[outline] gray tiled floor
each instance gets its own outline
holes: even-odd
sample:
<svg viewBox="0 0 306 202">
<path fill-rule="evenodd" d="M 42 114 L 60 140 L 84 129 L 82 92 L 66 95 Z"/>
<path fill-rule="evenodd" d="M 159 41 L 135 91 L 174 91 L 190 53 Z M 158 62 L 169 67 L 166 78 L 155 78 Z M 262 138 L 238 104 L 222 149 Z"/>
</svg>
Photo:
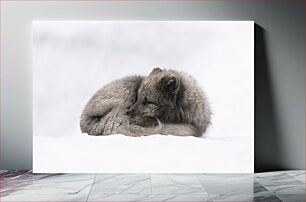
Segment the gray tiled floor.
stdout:
<svg viewBox="0 0 306 202">
<path fill-rule="evenodd" d="M 305 201 L 305 171 L 298 171 L 287 171 L 263 173 L 251 174 L 33 174 L 29 171 L 12 171 L 0 172 L 1 177 L 0 192 L 1 201 L 85 201 L 94 201 L 98 202 L 107 201 L 178 201 L 240 201 L 288 201 L 296 202 Z"/>
</svg>

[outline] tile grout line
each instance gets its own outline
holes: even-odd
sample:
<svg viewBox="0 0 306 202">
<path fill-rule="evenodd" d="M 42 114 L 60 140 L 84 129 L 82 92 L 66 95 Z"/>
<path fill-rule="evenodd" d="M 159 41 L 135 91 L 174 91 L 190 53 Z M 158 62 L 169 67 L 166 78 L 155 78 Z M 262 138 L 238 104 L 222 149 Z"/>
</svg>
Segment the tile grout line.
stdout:
<svg viewBox="0 0 306 202">
<path fill-rule="evenodd" d="M 260 181 L 255 178 L 257 177 L 255 177 L 253 178 L 254 182 L 256 182 L 263 187 L 267 189 L 268 193 L 269 192 L 276 198 L 280 201 L 283 202 L 277 195 L 276 193 L 275 193 L 266 186 L 264 184 L 260 183 Z"/>
<path fill-rule="evenodd" d="M 87 197 L 86 202 L 88 202 L 89 197 L 93 186 L 95 182 L 97 174 L 96 173 L 92 184 L 89 192 Z"/>
<path fill-rule="evenodd" d="M 286 171 L 285 173 L 292 177 L 293 179 L 303 183 L 304 185 L 305 183 L 306 182 L 302 180 L 306 180 L 305 179 L 306 173 L 304 171 L 293 174 L 289 172 Z M 304 179 L 300 179 L 296 176 L 299 175 L 303 175 L 304 173 L 304 176 L 305 174 Z"/>
<path fill-rule="evenodd" d="M 208 197 L 210 202 L 213 202 L 213 198 L 211 197 L 209 193 L 205 187 L 202 183 L 199 177 L 199 174 L 197 174 L 195 175 L 198 181 L 203 188 L 206 193 Z M 201 172 L 200 174 L 202 174 Z"/>
<path fill-rule="evenodd" d="M 152 195 L 153 194 L 152 191 L 152 175 L 153 174 L 149 173 L 150 183 L 150 194 Z"/>
</svg>

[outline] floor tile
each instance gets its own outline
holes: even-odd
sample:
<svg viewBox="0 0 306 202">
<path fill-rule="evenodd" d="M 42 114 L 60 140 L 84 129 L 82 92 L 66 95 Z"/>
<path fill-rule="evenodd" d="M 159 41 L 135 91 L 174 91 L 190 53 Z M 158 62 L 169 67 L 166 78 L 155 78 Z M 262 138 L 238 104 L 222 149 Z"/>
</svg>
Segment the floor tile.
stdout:
<svg viewBox="0 0 306 202">
<path fill-rule="evenodd" d="M 203 185 L 204 184 L 209 184 L 207 185 L 214 184 L 221 184 L 228 183 L 247 182 L 253 182 L 253 174 L 198 174 L 197 176 Z"/>
<path fill-rule="evenodd" d="M 290 171 L 286 172 L 287 174 L 293 177 L 293 178 L 302 182 L 305 183 L 306 176 L 305 175 L 305 171 L 303 170 L 293 170 L 295 171 Z"/>
<path fill-rule="evenodd" d="M 8 170 L 0 170 L 0 177 L 1 175 L 2 174 L 8 172 Z"/>
<path fill-rule="evenodd" d="M 22 179 L 26 177 L 28 178 L 29 177 L 33 175 L 34 174 L 30 171 L 26 170 L 14 170 L 10 171 L 7 171 L 1 172 L 0 177 L 1 177 L 0 180 L 2 181 L 11 180 Z"/>
<path fill-rule="evenodd" d="M 132 194 L 124 194 L 120 195 L 106 194 L 90 194 L 87 201 L 88 202 L 122 202 L 120 201 L 125 202 L 139 201 L 139 199 L 140 199 L 147 196 L 148 195 Z"/>
<path fill-rule="evenodd" d="M 151 174 L 152 194 L 166 194 L 170 195 L 191 194 L 198 194 L 207 195 L 207 193 L 196 176 L 197 175 L 191 174 Z"/>
<path fill-rule="evenodd" d="M 305 175 L 305 171 L 294 171 L 289 171 L 249 174 L 96 174 L 34 174 L 30 171 L 0 171 L 1 190 L 0 193 L 1 201 L 86 201 L 87 197 L 89 201 L 149 201 L 153 202 L 162 201 L 260 201 L 272 201 L 297 202 L 304 201 L 306 192 L 304 179 Z"/>
<path fill-rule="evenodd" d="M 92 185 L 94 180 L 95 174 L 41 174 L 23 173 L 23 174 L 12 176 L 7 175 L 0 181 L 4 184 L 1 188 L 0 196 L 6 196 L 10 194 L 17 195 L 53 195 L 78 194 L 88 194 Z"/>
<path fill-rule="evenodd" d="M 129 194 L 151 194 L 150 174 L 97 174 L 95 181 L 91 189 L 91 195 L 98 195 L 102 194 L 113 195 L 117 195 L 122 194 L 120 195 Z"/>
<path fill-rule="evenodd" d="M 305 194 L 277 194 L 276 196 L 284 202 L 305 202 Z"/>
<path fill-rule="evenodd" d="M 306 191 L 305 187 L 305 183 L 301 182 L 302 181 L 297 180 L 291 176 L 290 176 L 286 173 L 282 173 L 282 174 L 270 176 L 266 176 L 256 177 L 256 181 L 257 181 L 270 191 L 276 194 L 304 194 Z"/>
<path fill-rule="evenodd" d="M 266 188 L 272 192 L 276 194 L 304 194 L 306 192 L 305 187 L 305 185 L 295 184 L 277 184 L 273 185 L 265 185 Z"/>
<path fill-rule="evenodd" d="M 231 183 L 220 185 L 222 184 L 214 185 L 204 186 L 210 195 L 211 194 L 227 194 L 246 195 L 251 195 L 255 193 L 262 194 L 266 194 L 270 192 L 265 188 L 258 183 L 254 182 L 255 183 L 246 182 L 242 182 L 240 183 Z"/>
<path fill-rule="evenodd" d="M 19 195 L 14 194 L 2 197 L 1 198 L 1 202 L 19 202 L 17 201 L 24 202 L 33 202 L 31 201 L 43 202 L 47 201 L 54 202 L 58 201 L 59 202 L 86 202 L 88 195 L 67 195 L 69 194 L 63 195 L 37 195 L 33 194 L 29 195 Z"/>
<path fill-rule="evenodd" d="M 112 201 L 116 202 L 120 201 L 124 202 L 129 201 L 140 201 L 157 202 L 166 201 L 181 202 L 179 201 L 185 202 L 189 202 L 187 201 L 194 202 L 210 202 L 213 200 L 209 199 L 208 195 L 202 194 L 198 194 L 178 195 L 168 195 L 164 194 L 160 195 L 154 195 L 152 194 L 148 195 L 130 194 L 128 195 L 90 195 L 88 199 L 88 202 L 101 202 L 106 201 L 110 202 Z"/>
<path fill-rule="evenodd" d="M 212 202 L 212 201 L 207 194 L 192 194 L 174 195 L 167 195 L 164 194 L 160 195 L 151 195 L 139 201 L 146 201 L 157 202 L 166 201 L 181 202 L 179 201 L 186 202 Z"/>
<path fill-rule="evenodd" d="M 253 179 L 253 175 L 243 175 L 229 174 L 231 175 L 225 174 L 202 174 L 204 175 L 199 175 L 198 177 L 201 183 L 209 194 L 216 195 L 230 194 L 243 195 L 251 195 L 254 193 L 260 194 L 258 193 L 266 194 L 270 193 L 266 188 L 259 183 L 254 181 Z"/>
<path fill-rule="evenodd" d="M 244 195 L 238 195 L 229 194 L 225 195 L 210 195 L 211 199 L 214 201 L 222 201 L 241 202 L 261 201 L 263 201 L 268 202 L 266 201 L 273 202 L 281 202 L 281 200 L 276 196 L 272 194 L 262 194 Z"/>
<path fill-rule="evenodd" d="M 289 175 L 287 175 L 289 174 L 285 172 L 287 171 L 277 171 L 275 172 L 268 172 L 258 173 L 254 174 L 255 178 L 255 179 L 260 180 L 264 179 L 265 180 L 283 180 L 292 179 L 293 177 Z"/>
</svg>

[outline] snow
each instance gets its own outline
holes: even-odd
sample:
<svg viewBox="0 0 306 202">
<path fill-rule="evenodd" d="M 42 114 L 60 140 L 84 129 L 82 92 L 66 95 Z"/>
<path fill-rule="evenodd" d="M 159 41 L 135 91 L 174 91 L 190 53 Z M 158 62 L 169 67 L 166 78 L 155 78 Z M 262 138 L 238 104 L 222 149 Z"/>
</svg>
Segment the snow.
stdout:
<svg viewBox="0 0 306 202">
<path fill-rule="evenodd" d="M 62 137 L 52 137 L 34 136 L 34 172 L 54 173 L 52 172 L 70 173 L 168 173 L 253 173 L 254 168 L 253 151 L 253 141 L 246 138 L 237 137 L 230 140 L 221 138 L 217 139 L 205 138 L 156 135 L 139 137 L 131 137 L 120 134 L 107 136 L 89 136 L 86 134 L 78 134 L 78 135 Z"/>
</svg>

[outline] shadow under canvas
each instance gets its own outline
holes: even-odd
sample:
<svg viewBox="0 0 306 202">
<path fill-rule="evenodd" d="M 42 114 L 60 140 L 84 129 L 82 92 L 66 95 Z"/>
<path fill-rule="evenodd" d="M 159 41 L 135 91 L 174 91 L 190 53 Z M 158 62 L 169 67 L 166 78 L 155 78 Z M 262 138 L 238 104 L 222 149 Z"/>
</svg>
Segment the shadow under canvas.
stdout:
<svg viewBox="0 0 306 202">
<path fill-rule="evenodd" d="M 276 103 L 274 99 L 271 72 L 267 50 L 266 42 L 267 38 L 267 32 L 264 28 L 257 24 L 255 24 L 255 172 L 260 172 L 277 170 L 281 170 L 283 169 L 280 165 L 279 159 L 282 159 L 282 155 L 280 147 L 280 135 L 276 111 Z"/>
</svg>

